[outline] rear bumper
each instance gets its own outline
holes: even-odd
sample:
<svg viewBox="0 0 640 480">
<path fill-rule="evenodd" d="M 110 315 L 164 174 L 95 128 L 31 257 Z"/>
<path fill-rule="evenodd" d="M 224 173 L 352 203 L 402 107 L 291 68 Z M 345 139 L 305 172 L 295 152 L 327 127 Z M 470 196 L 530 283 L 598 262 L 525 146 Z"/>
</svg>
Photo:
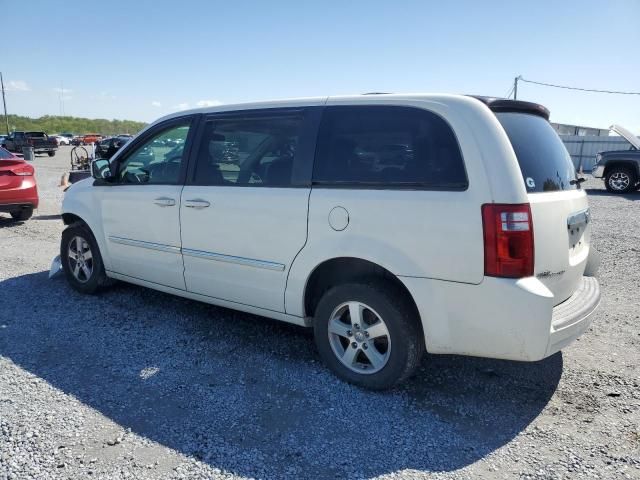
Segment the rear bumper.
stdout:
<svg viewBox="0 0 640 480">
<path fill-rule="evenodd" d="M 31 176 L 26 177 L 22 177 L 23 179 L 18 187 L 0 189 L 0 211 L 7 212 L 13 211 L 25 207 L 38 208 L 39 200 L 35 177 Z"/>
<path fill-rule="evenodd" d="M 0 212 L 4 212 L 8 213 L 18 211 L 25 208 L 33 208 L 33 209 L 37 208 L 37 204 L 35 205 L 31 203 L 27 202 L 24 203 L 0 204 Z"/>
<path fill-rule="evenodd" d="M 478 285 L 464 284 L 436 280 L 401 277 L 416 302 L 421 316 L 427 351 L 431 353 L 466 355 L 522 361 L 537 361 L 553 354 L 566 346 L 587 330 L 591 322 L 591 316 L 599 304 L 600 290 L 597 280 L 592 277 L 583 277 L 572 297 L 554 307 L 555 298 L 543 283 L 534 277 L 516 280 L 487 277 Z"/>
<path fill-rule="evenodd" d="M 553 308 L 549 342 L 545 356 L 549 356 L 559 351 L 577 338 L 588 329 L 592 321 L 591 316 L 599 304 L 601 296 L 599 283 L 595 277 L 582 277 L 582 280 L 578 288 L 570 298 Z"/>
</svg>

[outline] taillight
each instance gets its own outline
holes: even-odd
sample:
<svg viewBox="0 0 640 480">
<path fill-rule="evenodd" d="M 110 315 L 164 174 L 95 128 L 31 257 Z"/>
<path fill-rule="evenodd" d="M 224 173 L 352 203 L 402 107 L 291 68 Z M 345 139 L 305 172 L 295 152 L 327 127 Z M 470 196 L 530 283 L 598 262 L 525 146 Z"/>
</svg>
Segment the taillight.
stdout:
<svg viewBox="0 0 640 480">
<path fill-rule="evenodd" d="M 33 176 L 33 168 L 29 165 L 23 165 L 25 166 L 12 167 L 12 170 L 6 170 L 0 171 L 0 175 L 11 176 Z"/>
<path fill-rule="evenodd" d="M 497 277 L 518 278 L 532 276 L 534 269 L 534 243 L 532 218 L 529 204 L 484 204 L 482 208 L 483 229 L 484 233 L 485 275 Z"/>
</svg>

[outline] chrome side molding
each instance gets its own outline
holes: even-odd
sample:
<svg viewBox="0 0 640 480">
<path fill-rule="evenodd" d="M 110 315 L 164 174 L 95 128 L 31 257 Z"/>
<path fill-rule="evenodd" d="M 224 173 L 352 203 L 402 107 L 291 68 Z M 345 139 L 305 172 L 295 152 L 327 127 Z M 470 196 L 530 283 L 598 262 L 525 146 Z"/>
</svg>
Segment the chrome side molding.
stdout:
<svg viewBox="0 0 640 480">
<path fill-rule="evenodd" d="M 177 254 L 181 253 L 180 247 L 166 245 L 143 241 L 114 236 L 109 236 L 109 240 L 114 243 L 144 248 L 148 249 Z"/>
<path fill-rule="evenodd" d="M 210 252 L 183 248 L 182 251 L 183 255 L 211 260 L 248 266 L 277 271 L 284 271 L 285 265 L 273 262 L 266 261 L 234 256 L 226 255 Z"/>
<path fill-rule="evenodd" d="M 285 271 L 285 265 L 279 263 L 242 257 L 227 255 L 199 250 L 189 249 L 143 241 L 114 236 L 108 236 L 109 240 L 114 243 L 160 251 L 164 252 L 180 254 L 197 258 L 201 258 L 209 260 L 242 265 L 252 267 L 276 271 Z"/>
</svg>

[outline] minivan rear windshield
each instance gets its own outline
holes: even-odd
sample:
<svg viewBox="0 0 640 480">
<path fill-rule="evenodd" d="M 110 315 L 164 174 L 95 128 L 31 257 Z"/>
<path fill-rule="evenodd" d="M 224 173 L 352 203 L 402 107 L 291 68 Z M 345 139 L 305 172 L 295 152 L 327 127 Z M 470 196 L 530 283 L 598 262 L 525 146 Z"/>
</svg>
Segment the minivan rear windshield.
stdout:
<svg viewBox="0 0 640 480">
<path fill-rule="evenodd" d="M 528 193 L 568 190 L 572 190 L 578 188 L 576 180 L 576 171 L 570 156 L 560 138 L 547 120 L 539 116 L 525 113 L 501 112 L 496 115 L 508 136 L 516 155 L 526 188 Z"/>
</svg>

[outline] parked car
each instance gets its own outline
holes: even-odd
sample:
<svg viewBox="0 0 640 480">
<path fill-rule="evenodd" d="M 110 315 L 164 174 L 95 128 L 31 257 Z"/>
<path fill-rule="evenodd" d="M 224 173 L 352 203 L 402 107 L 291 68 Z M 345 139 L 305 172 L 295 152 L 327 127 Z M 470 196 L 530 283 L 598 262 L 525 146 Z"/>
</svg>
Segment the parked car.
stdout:
<svg viewBox="0 0 640 480">
<path fill-rule="evenodd" d="M 631 146 L 629 150 L 599 152 L 596 156 L 596 163 L 591 174 L 596 178 L 602 178 L 608 191 L 614 193 L 627 193 L 636 190 L 640 188 L 640 139 L 623 127 L 616 125 L 612 125 L 610 129 L 627 140 Z"/>
<path fill-rule="evenodd" d="M 28 132 L 14 131 L 6 138 L 2 146 L 12 152 L 22 153 L 22 148 L 30 146 L 34 148 L 34 153 L 46 153 L 51 157 L 53 157 L 58 147 L 58 143 L 56 139 L 48 136 L 45 132 L 33 131 Z"/>
<path fill-rule="evenodd" d="M 565 147 L 549 123 L 548 109 L 529 102 L 451 95 L 376 95 L 258 103 L 181 112 L 153 123 L 111 158 L 92 163 L 92 178 L 69 187 L 61 207 L 64 224 L 59 261 L 70 286 L 83 293 L 93 293 L 115 279 L 312 328 L 321 358 L 342 379 L 367 388 L 386 389 L 408 377 L 420 362 L 423 352 L 535 361 L 554 354 L 587 330 L 600 297 L 599 285 L 589 269 L 591 220 L 587 199 Z M 160 145 L 175 138 L 187 139 L 179 152 Z M 385 162 L 362 162 L 359 153 L 365 151 Z"/>
<path fill-rule="evenodd" d="M 81 137 L 80 145 L 88 145 L 98 143 L 103 138 L 101 135 L 97 134 L 87 134 Z"/>
<path fill-rule="evenodd" d="M 8 212 L 13 219 L 23 221 L 27 220 L 32 216 L 33 210 L 37 208 L 39 200 L 38 195 L 36 181 L 34 174 L 34 167 L 23 159 L 16 156 L 7 150 L 0 147 L 0 212 Z"/>
<path fill-rule="evenodd" d="M 96 158 L 101 158 L 108 159 L 112 157 L 120 148 L 130 140 L 130 137 L 119 137 L 110 137 L 102 140 L 96 144 L 95 153 Z"/>
<path fill-rule="evenodd" d="M 57 141 L 59 146 L 60 145 L 70 145 L 71 140 L 67 137 L 62 135 L 57 135 L 54 137 Z"/>
</svg>

